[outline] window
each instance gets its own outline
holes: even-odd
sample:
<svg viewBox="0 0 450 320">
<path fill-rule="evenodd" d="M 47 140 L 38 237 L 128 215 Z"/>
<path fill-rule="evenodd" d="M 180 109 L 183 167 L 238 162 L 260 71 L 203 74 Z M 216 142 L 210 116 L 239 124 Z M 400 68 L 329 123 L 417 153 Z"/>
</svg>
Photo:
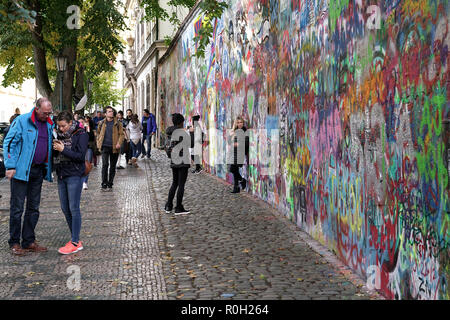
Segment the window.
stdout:
<svg viewBox="0 0 450 320">
<path fill-rule="evenodd" d="M 145 86 L 143 80 L 141 83 L 141 110 L 145 109 Z"/>
<path fill-rule="evenodd" d="M 147 98 L 146 108 L 150 110 L 150 100 L 151 102 L 150 97 L 150 75 L 147 75 L 146 80 L 146 100 Z"/>
</svg>

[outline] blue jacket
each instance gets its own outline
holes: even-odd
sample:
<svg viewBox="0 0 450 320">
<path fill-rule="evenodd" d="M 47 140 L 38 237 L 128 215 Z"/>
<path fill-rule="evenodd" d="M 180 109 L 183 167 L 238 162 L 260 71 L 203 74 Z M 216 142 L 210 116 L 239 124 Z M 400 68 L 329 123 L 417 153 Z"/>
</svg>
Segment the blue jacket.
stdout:
<svg viewBox="0 0 450 320">
<path fill-rule="evenodd" d="M 4 155 L 4 159 L 6 170 L 13 169 L 17 170 L 14 179 L 25 181 L 29 180 L 30 169 L 34 156 L 36 148 L 38 136 L 38 131 L 36 123 L 37 119 L 36 119 L 34 108 L 31 112 L 17 117 L 11 125 L 9 130 L 3 142 Z M 48 155 L 45 163 L 47 172 L 45 178 L 45 179 L 52 182 L 52 170 L 51 166 L 52 148 L 52 133 L 54 126 L 53 122 L 49 117 L 47 122 L 48 136 Z"/>
<path fill-rule="evenodd" d="M 150 115 L 147 119 L 147 121 L 144 116 L 141 123 L 142 123 L 143 127 L 144 125 L 145 120 L 147 123 L 147 132 L 143 132 L 144 135 L 148 135 L 153 132 L 156 132 L 157 128 L 156 123 L 156 119 L 155 117 L 151 112 Z"/>
</svg>

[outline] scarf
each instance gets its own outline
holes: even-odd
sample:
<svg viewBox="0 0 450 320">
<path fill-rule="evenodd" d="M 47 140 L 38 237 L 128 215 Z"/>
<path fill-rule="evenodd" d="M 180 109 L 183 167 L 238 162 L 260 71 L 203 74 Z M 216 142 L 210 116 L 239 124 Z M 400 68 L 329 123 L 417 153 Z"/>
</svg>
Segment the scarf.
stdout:
<svg viewBox="0 0 450 320">
<path fill-rule="evenodd" d="M 59 130 L 59 128 L 58 127 L 57 134 L 57 139 L 63 142 L 64 146 L 70 149 L 72 145 L 72 139 L 71 139 L 73 134 L 79 126 L 78 123 L 79 125 L 78 121 L 74 120 L 73 119 L 72 124 L 68 131 L 64 133 Z"/>
</svg>

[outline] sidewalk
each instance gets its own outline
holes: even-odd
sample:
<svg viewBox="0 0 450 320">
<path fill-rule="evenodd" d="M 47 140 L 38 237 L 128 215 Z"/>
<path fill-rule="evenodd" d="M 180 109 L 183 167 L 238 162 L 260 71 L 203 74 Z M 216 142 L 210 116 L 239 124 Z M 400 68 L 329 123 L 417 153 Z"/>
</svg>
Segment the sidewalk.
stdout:
<svg viewBox="0 0 450 320">
<path fill-rule="evenodd" d="M 0 192 L 3 196 L 0 201 L 0 299 L 152 299 L 156 300 L 175 299 L 360 299 L 381 299 L 378 294 L 367 291 L 362 280 L 355 276 L 325 249 L 263 202 L 245 193 L 234 195 L 229 193 L 231 187 L 220 179 L 205 173 L 194 175 L 189 172 L 184 201 L 185 207 L 193 213 L 184 217 L 166 214 L 163 210 L 171 180 L 169 161 L 163 152 L 153 150 L 153 159 L 139 161 L 140 167 L 117 170 L 113 192 L 100 192 L 100 167 L 93 169 L 89 180 L 89 190 L 82 192 L 82 229 L 81 236 L 85 249 L 71 256 L 61 256 L 56 250 L 70 239 L 70 234 L 59 205 L 56 184 L 44 182 L 40 219 L 36 231 L 38 242 L 50 248 L 47 253 L 16 257 L 9 253 L 7 241 L 9 237 L 9 182 L 0 181 Z M 79 270 L 81 276 L 79 290 L 73 289 L 74 270 Z"/>
</svg>

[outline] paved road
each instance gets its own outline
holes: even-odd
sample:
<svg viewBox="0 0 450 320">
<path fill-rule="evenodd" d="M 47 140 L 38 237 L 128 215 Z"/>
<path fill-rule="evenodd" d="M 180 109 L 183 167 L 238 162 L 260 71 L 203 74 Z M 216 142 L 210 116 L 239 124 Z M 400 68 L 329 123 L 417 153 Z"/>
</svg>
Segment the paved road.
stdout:
<svg viewBox="0 0 450 320">
<path fill-rule="evenodd" d="M 367 291 L 363 282 L 335 259 L 333 255 L 274 211 L 266 204 L 245 193 L 232 195 L 228 184 L 208 174 L 188 175 L 184 205 L 193 212 L 186 216 L 175 216 L 164 213 L 163 208 L 171 181 L 169 162 L 164 153 L 153 149 L 153 159 L 139 161 L 140 167 L 118 170 L 113 192 L 101 192 L 100 187 L 100 168 L 94 168 L 90 177 L 90 188 L 82 194 L 82 238 L 85 249 L 70 256 L 61 256 L 56 250 L 70 239 L 69 231 L 59 205 L 56 184 L 44 182 L 40 219 L 36 231 L 38 242 L 50 249 L 45 253 L 32 253 L 24 257 L 11 256 L 8 249 L 9 225 L 9 184 L 4 179 L 0 184 L 0 248 L 0 299 L 136 299 L 154 300 L 179 299 L 252 299 L 381 299 L 377 293 Z"/>
</svg>

